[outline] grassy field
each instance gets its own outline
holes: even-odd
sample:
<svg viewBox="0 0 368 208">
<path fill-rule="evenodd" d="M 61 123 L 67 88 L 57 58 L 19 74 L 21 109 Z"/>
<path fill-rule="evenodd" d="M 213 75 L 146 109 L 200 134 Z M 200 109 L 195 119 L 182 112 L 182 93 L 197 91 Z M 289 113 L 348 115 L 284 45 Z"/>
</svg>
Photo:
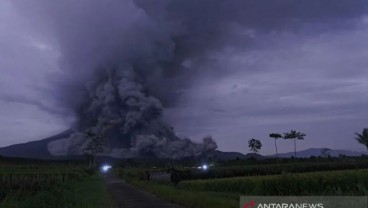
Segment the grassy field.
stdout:
<svg viewBox="0 0 368 208">
<path fill-rule="evenodd" d="M 317 170 L 325 163 L 315 164 L 310 162 L 294 164 L 275 164 L 253 165 L 244 167 L 238 166 L 232 166 L 214 168 L 206 171 L 199 172 L 195 170 L 190 171 L 183 169 L 184 176 L 176 186 L 169 182 L 148 181 L 146 175 L 149 169 L 133 168 L 116 169 L 119 176 L 140 188 L 167 200 L 190 207 L 197 207 L 227 208 L 239 206 L 239 197 L 243 195 L 258 195 L 281 196 L 309 195 L 313 196 L 318 195 L 335 195 L 347 196 L 345 195 L 357 196 L 368 195 L 368 169 L 363 169 L 367 165 L 365 159 L 356 163 L 352 162 L 333 163 L 323 166 L 322 171 Z M 203 178 L 201 179 L 187 180 L 187 178 Z M 277 172 L 272 168 L 277 167 Z M 351 170 L 346 170 L 348 166 Z M 217 178 L 213 176 L 221 176 Z"/>
<path fill-rule="evenodd" d="M 71 208 L 111 208 L 115 207 L 110 198 L 101 177 L 97 174 L 91 174 L 80 165 L 50 164 L 17 164 L 13 165 L 8 163 L 0 165 L 0 207 L 9 208 Z"/>
<path fill-rule="evenodd" d="M 291 173 L 278 175 L 262 176 L 239 177 L 218 179 L 183 181 L 179 183 L 178 188 L 193 191 L 209 191 L 229 193 L 237 193 L 247 195 L 268 195 L 272 196 L 277 195 L 286 195 L 284 196 L 296 195 L 366 195 L 368 186 L 368 169 L 362 170 L 354 170 L 332 171 L 322 172 L 300 173 Z"/>
<path fill-rule="evenodd" d="M 185 207 L 200 208 L 223 208 L 238 207 L 240 195 L 269 195 L 276 196 L 287 195 L 349 195 L 353 196 L 368 195 L 368 163 L 367 158 L 343 158 L 330 161 L 323 159 L 315 161 L 305 161 L 295 160 L 279 163 L 262 162 L 246 161 L 235 161 L 231 166 L 225 163 L 203 170 L 181 166 L 177 170 L 181 181 L 175 185 L 168 181 L 148 181 L 147 172 L 164 170 L 164 166 L 158 167 L 146 164 L 145 166 L 116 168 L 114 170 L 118 175 L 134 185 L 169 201 L 184 205 Z M 57 208 L 110 208 L 117 207 L 111 200 L 100 175 L 89 172 L 81 164 L 70 162 L 65 163 L 59 162 L 46 162 L 42 161 L 30 162 L 15 161 L 5 162 L 0 162 L 0 207 L 11 208 L 46 208 L 50 207 Z"/>
<path fill-rule="evenodd" d="M 134 181 L 130 181 L 130 183 L 141 189 L 151 193 L 164 199 L 174 203 L 180 204 L 186 207 L 193 207 L 200 208 L 198 207 L 209 208 L 231 208 L 238 207 L 239 203 L 239 195 L 231 193 L 220 193 L 205 191 L 195 191 L 180 189 L 170 184 L 157 183 L 153 182 Z"/>
</svg>

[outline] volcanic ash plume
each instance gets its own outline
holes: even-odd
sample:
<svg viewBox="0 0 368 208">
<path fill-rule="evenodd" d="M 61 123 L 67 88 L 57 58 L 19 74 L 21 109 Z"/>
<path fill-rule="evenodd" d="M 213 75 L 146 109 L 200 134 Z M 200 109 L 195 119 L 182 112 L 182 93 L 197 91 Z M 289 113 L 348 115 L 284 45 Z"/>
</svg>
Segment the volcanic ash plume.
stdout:
<svg viewBox="0 0 368 208">
<path fill-rule="evenodd" d="M 52 142 L 48 145 L 49 151 L 54 155 L 81 154 L 90 141 L 84 132 L 92 132 L 106 140 L 106 146 L 103 154 L 115 157 L 127 158 L 138 157 L 180 158 L 200 155 L 207 152 L 215 150 L 217 146 L 210 136 L 203 139 L 203 143 L 198 144 L 193 142 L 188 139 L 181 139 L 176 136 L 172 127 L 163 122 L 162 118 L 163 108 L 161 102 L 154 97 L 149 95 L 148 90 L 143 87 L 139 78 L 132 68 L 128 66 L 121 66 L 114 68 L 106 69 L 104 76 L 88 89 L 89 93 L 88 100 L 81 108 L 79 122 L 77 128 L 79 131 L 70 136 L 69 138 Z"/>
<path fill-rule="evenodd" d="M 266 62 L 269 53 L 273 60 L 279 60 L 272 45 L 282 45 L 296 42 L 301 38 L 307 38 L 312 35 L 324 36 L 325 28 L 340 34 L 339 28 L 344 28 L 361 18 L 366 19 L 368 4 L 366 0 L 322 0 L 318 1 L 304 0 L 270 0 L 266 1 L 244 0 L 235 1 L 219 0 L 54 0 L 20 1 L 11 1 L 29 23 L 29 28 L 40 37 L 33 40 L 30 35 L 19 36 L 35 45 L 45 42 L 54 53 L 59 55 L 59 70 L 51 81 L 50 86 L 56 85 L 49 94 L 67 113 L 76 117 L 75 133 L 71 137 L 49 143 L 49 150 L 53 155 L 81 154 L 91 139 L 86 137 L 86 133 L 97 135 L 106 141 L 104 154 L 119 157 L 168 157 L 177 158 L 196 155 L 215 149 L 217 144 L 210 138 L 205 138 L 202 144 L 196 144 L 187 139 L 178 138 L 171 127 L 163 122 L 163 106 L 175 108 L 181 95 L 186 95 L 197 82 L 202 83 L 235 73 L 244 74 L 252 74 L 259 70 L 268 71 Z M 273 49 L 264 56 L 261 52 L 269 47 Z M 234 60 L 234 64 L 227 64 Z M 249 52 L 254 50 L 255 54 Z"/>
</svg>

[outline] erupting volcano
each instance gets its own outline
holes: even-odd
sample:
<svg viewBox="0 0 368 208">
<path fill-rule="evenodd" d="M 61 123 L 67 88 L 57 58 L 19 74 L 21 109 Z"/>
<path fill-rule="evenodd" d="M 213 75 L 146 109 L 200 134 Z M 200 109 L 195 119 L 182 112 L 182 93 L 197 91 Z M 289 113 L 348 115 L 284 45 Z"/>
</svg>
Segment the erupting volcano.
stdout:
<svg viewBox="0 0 368 208">
<path fill-rule="evenodd" d="M 52 155 L 76 155 L 83 152 L 90 140 L 84 132 L 88 131 L 101 135 L 107 140 L 105 149 L 103 154 L 115 157 L 122 157 L 124 158 L 149 156 L 161 158 L 178 158 L 196 156 L 214 150 L 218 147 L 211 137 L 204 138 L 201 144 L 194 143 L 188 139 L 181 139 L 176 136 L 172 127 L 162 121 L 162 116 L 163 108 L 161 102 L 156 98 L 150 95 L 147 89 L 144 88 L 138 76 L 130 67 L 124 66 L 119 67 L 106 69 L 105 74 L 99 76 L 99 80 L 88 89 L 89 92 L 87 101 L 80 107 L 79 121 L 76 127 L 77 131 L 68 138 L 51 142 L 49 143 L 48 148 Z"/>
</svg>

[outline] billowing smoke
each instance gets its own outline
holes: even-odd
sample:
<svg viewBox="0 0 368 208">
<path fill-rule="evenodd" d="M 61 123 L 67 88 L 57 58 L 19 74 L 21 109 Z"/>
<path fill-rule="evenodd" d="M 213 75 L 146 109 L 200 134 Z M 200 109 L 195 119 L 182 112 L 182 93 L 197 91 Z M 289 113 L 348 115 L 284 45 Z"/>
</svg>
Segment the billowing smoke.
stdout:
<svg viewBox="0 0 368 208">
<path fill-rule="evenodd" d="M 106 146 L 104 153 L 111 156 L 128 158 L 135 157 L 145 157 L 149 156 L 163 158 L 180 158 L 184 157 L 197 156 L 207 152 L 215 150 L 218 147 L 211 137 L 204 138 L 201 144 L 194 143 L 188 139 L 181 139 L 176 136 L 172 127 L 162 121 L 162 116 L 163 108 L 161 102 L 156 98 L 150 95 L 141 83 L 140 79 L 132 67 L 125 65 L 105 69 L 105 73 L 100 74 L 98 81 L 88 88 L 88 97 L 84 105 L 82 105 L 77 128 L 80 131 L 92 132 L 97 135 L 101 135 L 107 139 Z M 80 154 L 87 146 L 90 141 L 84 132 L 76 132 L 69 138 L 52 142 L 48 145 L 49 151 L 55 155 L 74 154 Z"/>
<path fill-rule="evenodd" d="M 217 145 L 210 137 L 204 138 L 203 142 L 198 144 L 176 136 L 172 127 L 163 120 L 163 108 L 175 105 L 184 88 L 191 84 L 191 79 L 206 72 L 198 70 L 198 66 L 206 64 L 213 67 L 202 67 L 213 74 L 226 74 L 226 70 L 217 69 L 211 58 L 215 50 L 227 48 L 234 50 L 238 47 L 251 47 L 257 36 L 271 36 L 286 27 L 304 33 L 303 28 L 311 24 L 318 24 L 323 31 L 325 22 L 335 22 L 328 27 L 343 27 L 338 18 L 354 18 L 366 12 L 366 0 L 357 0 L 352 5 L 350 0 L 331 0 L 309 1 L 276 0 L 263 1 L 251 0 L 241 1 L 213 0 L 80 0 L 49 1 L 41 0 L 36 2 L 22 1 L 17 2 L 18 7 L 25 13 L 29 14 L 34 25 L 46 34 L 52 34 L 50 40 L 56 42 L 56 47 L 60 52 L 60 64 L 61 72 L 52 79 L 58 86 L 54 95 L 60 104 L 74 113 L 77 118 L 74 128 L 75 132 L 72 136 L 49 144 L 49 150 L 53 155 L 80 154 L 89 142 L 86 132 L 92 132 L 107 139 L 105 150 L 105 154 L 117 157 L 129 157 L 150 156 L 164 158 L 177 158 L 201 154 L 216 149 Z"/>
<path fill-rule="evenodd" d="M 43 2 L 42 9 L 46 17 L 53 17 L 47 24 L 52 24 L 62 54 L 60 64 L 63 70 L 58 80 L 60 84 L 59 100 L 66 106 L 74 110 L 77 120 L 74 128 L 76 132 L 68 138 L 52 142 L 48 146 L 50 152 L 54 155 L 81 154 L 91 140 L 85 132 L 91 132 L 104 138 L 106 142 L 103 154 L 118 157 L 140 157 L 179 158 L 200 155 L 214 150 L 218 147 L 211 137 L 204 138 L 202 143 L 195 143 L 187 139 L 182 139 L 176 136 L 172 127 L 163 121 L 163 105 L 156 95 L 169 105 L 170 93 L 179 86 L 168 86 L 165 73 L 172 71 L 176 73 L 178 65 L 172 60 L 175 55 L 175 43 L 172 39 L 170 32 L 164 29 L 141 8 L 131 1 L 110 1 L 89 1 Z"/>
</svg>

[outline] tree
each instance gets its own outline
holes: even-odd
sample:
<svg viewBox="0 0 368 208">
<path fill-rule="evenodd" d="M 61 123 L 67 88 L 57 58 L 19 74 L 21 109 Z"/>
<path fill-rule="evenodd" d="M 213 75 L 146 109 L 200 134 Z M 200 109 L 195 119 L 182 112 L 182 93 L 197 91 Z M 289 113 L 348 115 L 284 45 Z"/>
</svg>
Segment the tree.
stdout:
<svg viewBox="0 0 368 208">
<path fill-rule="evenodd" d="M 364 128 L 361 134 L 357 133 L 354 134 L 358 137 L 354 138 L 361 144 L 365 145 L 368 151 L 368 128 Z"/>
<path fill-rule="evenodd" d="M 293 139 L 294 141 L 294 154 L 295 158 L 297 157 L 296 150 L 296 140 L 303 140 L 306 135 L 306 134 L 299 132 L 298 132 L 294 130 L 289 131 L 291 132 L 284 133 L 284 134 L 283 138 L 286 139 Z"/>
<path fill-rule="evenodd" d="M 90 140 L 85 149 L 83 149 L 84 153 L 88 155 L 89 157 L 89 168 L 91 169 L 95 168 L 95 158 L 98 153 L 102 153 L 105 145 L 105 141 L 104 141 L 103 137 L 91 131 L 87 131 L 85 134 L 87 138 L 91 139 Z"/>
<path fill-rule="evenodd" d="M 248 141 L 248 146 L 250 149 L 250 151 L 254 151 L 252 152 L 256 153 L 261 149 L 262 145 L 262 143 L 258 140 L 253 138 Z"/>
<path fill-rule="evenodd" d="M 277 158 L 280 158 L 278 156 L 277 141 L 276 143 L 277 139 L 284 137 L 280 134 L 276 133 L 272 133 L 270 134 L 269 135 L 270 138 L 274 138 L 275 145 L 276 153 Z"/>
</svg>

